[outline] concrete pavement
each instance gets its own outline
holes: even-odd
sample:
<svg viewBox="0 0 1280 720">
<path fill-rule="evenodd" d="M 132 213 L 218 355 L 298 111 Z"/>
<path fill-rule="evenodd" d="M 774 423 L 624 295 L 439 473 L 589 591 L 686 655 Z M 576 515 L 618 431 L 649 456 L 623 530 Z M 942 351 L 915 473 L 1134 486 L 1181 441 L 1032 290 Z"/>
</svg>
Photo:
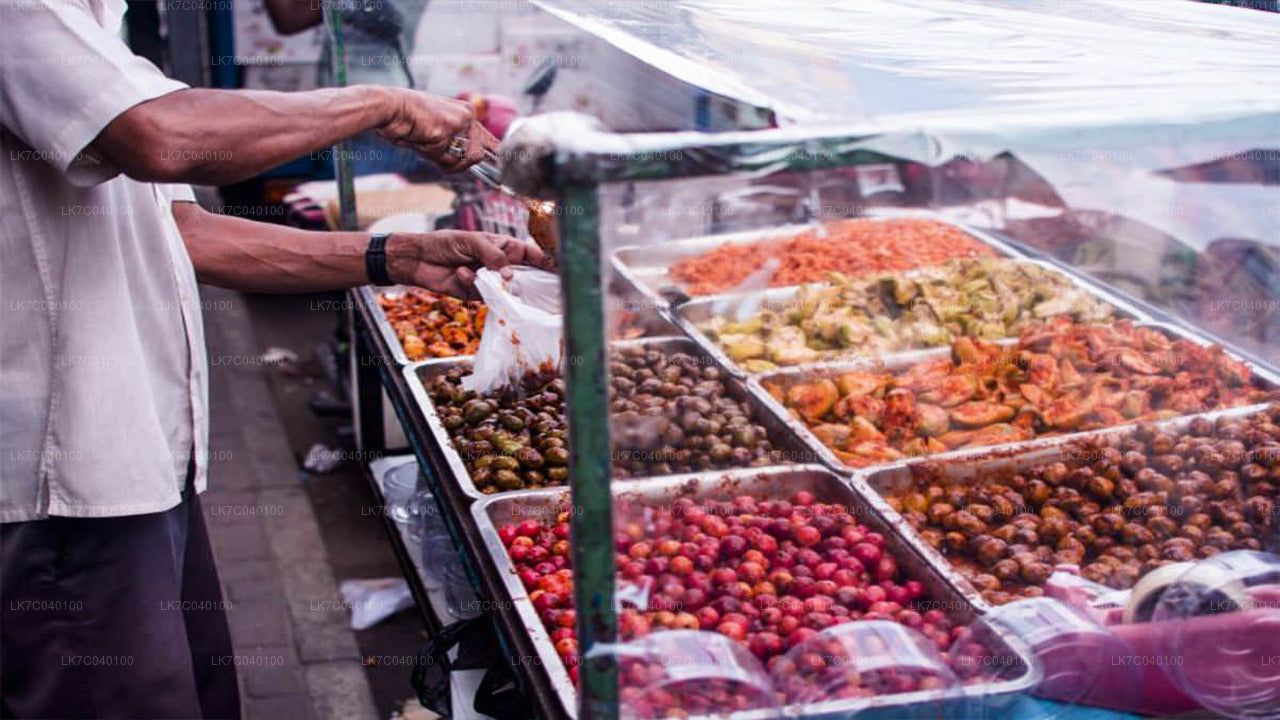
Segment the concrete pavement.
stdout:
<svg viewBox="0 0 1280 720">
<path fill-rule="evenodd" d="M 240 294 L 206 286 L 201 288 L 210 365 L 211 443 L 210 489 L 202 498 L 225 595 L 241 686 L 244 717 L 248 720 L 357 720 L 378 717 L 355 634 L 349 628 L 349 615 L 340 598 L 320 531 L 268 383 L 268 367 L 258 361 L 260 353 L 246 304 Z"/>
</svg>

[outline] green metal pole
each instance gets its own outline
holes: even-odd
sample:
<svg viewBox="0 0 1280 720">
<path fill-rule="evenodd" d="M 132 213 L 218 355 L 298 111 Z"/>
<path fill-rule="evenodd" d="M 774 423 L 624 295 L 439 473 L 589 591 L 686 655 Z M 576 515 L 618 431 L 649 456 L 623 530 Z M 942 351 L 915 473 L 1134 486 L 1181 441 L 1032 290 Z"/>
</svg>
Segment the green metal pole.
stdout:
<svg viewBox="0 0 1280 720">
<path fill-rule="evenodd" d="M 349 140 L 343 140 L 333 146 L 335 175 L 337 183 L 339 202 L 339 229 L 353 231 L 357 229 L 357 217 L 353 175 Z M 328 60 L 335 87 L 346 87 L 347 79 L 343 33 L 343 22 L 337 2 L 327 1 L 322 3 L 325 23 L 331 35 L 330 51 Z"/>
<path fill-rule="evenodd" d="M 565 311 L 565 362 L 570 442 L 571 527 L 578 643 L 585 656 L 600 643 L 615 643 L 617 624 L 614 608 L 614 572 L 607 351 L 597 189 L 596 185 L 565 187 L 560 203 L 561 273 Z M 618 680 L 616 660 L 608 653 L 585 658 L 579 669 L 579 718 L 583 720 L 614 720 L 618 715 Z"/>
</svg>

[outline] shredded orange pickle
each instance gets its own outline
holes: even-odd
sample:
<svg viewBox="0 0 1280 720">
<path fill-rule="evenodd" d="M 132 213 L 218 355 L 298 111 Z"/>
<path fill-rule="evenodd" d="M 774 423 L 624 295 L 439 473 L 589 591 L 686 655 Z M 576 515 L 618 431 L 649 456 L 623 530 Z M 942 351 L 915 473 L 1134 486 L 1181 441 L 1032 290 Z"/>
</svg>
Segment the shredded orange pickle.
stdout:
<svg viewBox="0 0 1280 720">
<path fill-rule="evenodd" d="M 671 268 L 671 274 L 685 285 L 688 292 L 695 295 L 712 294 L 732 289 L 771 258 L 777 258 L 782 264 L 769 280 L 772 287 L 824 281 L 832 270 L 854 276 L 880 272 L 897 272 L 941 264 L 953 258 L 996 255 L 994 250 L 956 227 L 935 221 L 918 219 L 849 219 L 826 225 L 827 237 L 820 237 L 815 229 L 787 238 L 777 238 L 751 243 L 726 244 L 697 257 L 680 261 Z"/>
</svg>

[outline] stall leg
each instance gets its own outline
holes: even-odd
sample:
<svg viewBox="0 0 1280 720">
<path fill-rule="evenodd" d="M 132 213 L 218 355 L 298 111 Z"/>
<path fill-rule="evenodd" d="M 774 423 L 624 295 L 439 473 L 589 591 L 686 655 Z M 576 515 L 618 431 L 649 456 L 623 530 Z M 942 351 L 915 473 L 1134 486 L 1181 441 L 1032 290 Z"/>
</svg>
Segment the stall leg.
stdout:
<svg viewBox="0 0 1280 720">
<path fill-rule="evenodd" d="M 571 525 L 578 641 L 583 653 L 590 653 L 593 648 L 615 641 L 617 624 L 614 608 L 614 575 L 608 378 L 601 251 L 598 232 L 598 199 L 596 186 L 567 188 L 560 218 L 562 281 L 565 308 L 565 365 L 570 446 Z M 611 720 L 618 716 L 618 678 L 616 661 L 610 654 L 599 654 L 580 663 L 580 718 L 587 720 Z"/>
<path fill-rule="evenodd" d="M 350 347 L 349 353 L 351 366 L 353 419 L 357 449 L 362 457 L 381 456 L 386 449 L 382 407 L 382 387 L 379 364 L 382 360 L 370 339 L 371 329 L 360 321 L 360 314 L 354 311 L 358 300 L 354 291 L 349 291 L 346 306 L 346 321 L 349 327 Z"/>
</svg>

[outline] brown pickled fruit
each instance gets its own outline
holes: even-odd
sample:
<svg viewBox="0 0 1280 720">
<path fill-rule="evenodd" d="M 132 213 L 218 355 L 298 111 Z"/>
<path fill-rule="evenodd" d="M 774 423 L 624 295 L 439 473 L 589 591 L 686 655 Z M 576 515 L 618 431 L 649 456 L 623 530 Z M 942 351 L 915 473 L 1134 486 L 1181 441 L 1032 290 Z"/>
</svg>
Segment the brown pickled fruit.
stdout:
<svg viewBox="0 0 1280 720">
<path fill-rule="evenodd" d="M 430 390 L 442 423 L 446 428 L 478 488 L 486 493 L 563 484 L 568 478 L 566 438 L 563 415 L 564 381 L 551 369 L 528 373 L 517 388 L 507 388 L 486 398 L 462 389 L 459 383 L 465 370 L 456 367 L 432 382 Z"/>
<path fill-rule="evenodd" d="M 766 428 L 754 422 L 750 408 L 743 399 L 733 397 L 719 368 L 705 359 L 682 352 L 667 353 L 642 346 L 629 346 L 614 353 L 611 359 L 611 407 L 615 448 L 615 476 L 620 478 L 693 472 L 721 468 L 769 465 L 775 456 Z"/>
<path fill-rule="evenodd" d="M 1085 578 L 1119 589 L 1131 587 L 1142 575 L 1160 565 L 1206 557 L 1232 549 L 1258 549 L 1277 532 L 1276 499 L 1280 478 L 1280 405 L 1241 419 L 1195 420 L 1184 434 L 1143 425 L 1122 437 L 1079 442 L 1066 447 L 1062 461 L 1040 465 L 1023 472 L 989 477 L 980 486 L 926 482 L 913 491 L 889 499 L 930 544 L 952 557 L 958 568 L 990 602 L 999 603 L 1039 593 L 1056 563 L 1079 564 Z"/>
</svg>

